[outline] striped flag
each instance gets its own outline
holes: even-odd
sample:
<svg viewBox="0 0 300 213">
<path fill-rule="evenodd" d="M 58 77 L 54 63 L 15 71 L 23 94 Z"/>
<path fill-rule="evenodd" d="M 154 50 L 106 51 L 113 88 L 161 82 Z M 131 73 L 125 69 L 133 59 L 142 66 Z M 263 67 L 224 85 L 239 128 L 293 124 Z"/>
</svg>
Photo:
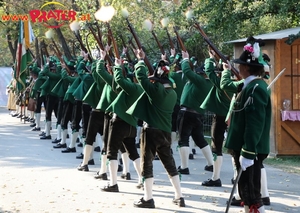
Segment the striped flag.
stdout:
<svg viewBox="0 0 300 213">
<path fill-rule="evenodd" d="M 29 20 L 25 20 L 27 21 L 24 21 L 24 29 L 25 41 L 26 49 L 28 49 L 29 48 L 31 43 L 33 42 L 35 38 L 33 30 L 31 26 L 31 24 Z"/>
<path fill-rule="evenodd" d="M 24 25 L 23 21 L 20 21 L 20 27 L 19 31 L 18 44 L 16 56 L 15 69 L 14 76 L 17 81 L 17 89 L 18 93 L 22 92 L 25 90 L 26 86 L 26 79 L 29 74 L 28 69 L 28 65 L 32 60 L 32 58 L 30 54 L 26 48 L 25 49 L 24 29 Z"/>
</svg>

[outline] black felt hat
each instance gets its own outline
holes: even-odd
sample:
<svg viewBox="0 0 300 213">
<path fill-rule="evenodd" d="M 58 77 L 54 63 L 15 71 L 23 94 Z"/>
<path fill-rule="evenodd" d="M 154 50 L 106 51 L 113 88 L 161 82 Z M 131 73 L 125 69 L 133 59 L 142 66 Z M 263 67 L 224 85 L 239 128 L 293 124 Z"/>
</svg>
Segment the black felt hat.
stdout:
<svg viewBox="0 0 300 213">
<path fill-rule="evenodd" d="M 260 48 L 262 46 L 264 46 L 264 42 L 260 39 L 256 39 L 252 36 L 247 39 L 246 44 L 244 47 L 244 51 L 242 53 L 239 58 L 233 60 L 234 63 L 247 65 L 250 66 L 263 67 L 264 65 L 260 63 L 259 62 L 259 57 L 261 57 L 261 53 Z"/>
<path fill-rule="evenodd" d="M 166 61 L 162 60 L 158 62 L 157 67 L 154 71 L 154 73 L 148 77 L 149 79 L 157 81 L 163 83 L 167 83 L 172 84 L 172 83 L 169 79 L 168 75 L 170 71 L 169 63 Z"/>
</svg>

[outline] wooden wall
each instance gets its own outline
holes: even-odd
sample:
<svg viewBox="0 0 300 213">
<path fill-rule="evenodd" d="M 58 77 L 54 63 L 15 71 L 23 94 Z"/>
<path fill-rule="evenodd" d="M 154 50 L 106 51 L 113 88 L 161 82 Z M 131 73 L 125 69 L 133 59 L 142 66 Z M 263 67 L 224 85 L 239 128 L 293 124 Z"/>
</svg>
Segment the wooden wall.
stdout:
<svg viewBox="0 0 300 213">
<path fill-rule="evenodd" d="M 286 44 L 284 39 L 280 40 L 266 40 L 266 45 L 262 48 L 262 52 L 268 54 L 271 60 L 270 64 L 272 65 L 270 72 L 270 78 L 267 83 L 269 83 L 274 79 L 283 68 L 287 68 L 285 72 L 276 82 L 271 89 L 272 113 L 272 121 L 270 133 L 270 155 L 274 156 L 285 155 L 300 155 L 300 121 L 282 121 L 281 116 L 282 104 L 284 99 L 288 99 L 292 100 L 292 78 L 286 75 L 291 75 L 292 53 L 292 47 Z M 243 50 L 244 43 L 236 43 L 234 49 L 234 58 L 238 58 L 241 54 Z M 299 40 L 292 44 L 300 44 Z M 300 73 L 300 70 L 297 72 Z M 300 53 L 299 58 L 300 60 Z"/>
</svg>

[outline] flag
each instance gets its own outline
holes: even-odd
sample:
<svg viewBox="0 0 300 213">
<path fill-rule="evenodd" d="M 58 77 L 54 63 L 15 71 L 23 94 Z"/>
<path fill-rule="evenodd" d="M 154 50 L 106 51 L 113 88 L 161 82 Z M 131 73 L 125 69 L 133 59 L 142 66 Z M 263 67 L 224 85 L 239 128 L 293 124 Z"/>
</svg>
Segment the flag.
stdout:
<svg viewBox="0 0 300 213">
<path fill-rule="evenodd" d="M 24 91 L 26 87 L 26 79 L 29 74 L 28 69 L 28 65 L 32 60 L 31 56 L 28 50 L 27 51 L 25 47 L 24 30 L 24 25 L 23 21 L 20 21 L 19 27 L 20 25 L 18 40 L 18 45 L 16 55 L 15 69 L 14 76 L 17 81 L 17 92 L 19 93 Z"/>
<path fill-rule="evenodd" d="M 31 24 L 29 20 L 25 20 L 24 23 L 24 27 L 25 43 L 26 46 L 24 47 L 27 49 L 29 48 L 31 43 L 33 42 L 35 38 L 33 30 L 31 26 Z"/>
</svg>

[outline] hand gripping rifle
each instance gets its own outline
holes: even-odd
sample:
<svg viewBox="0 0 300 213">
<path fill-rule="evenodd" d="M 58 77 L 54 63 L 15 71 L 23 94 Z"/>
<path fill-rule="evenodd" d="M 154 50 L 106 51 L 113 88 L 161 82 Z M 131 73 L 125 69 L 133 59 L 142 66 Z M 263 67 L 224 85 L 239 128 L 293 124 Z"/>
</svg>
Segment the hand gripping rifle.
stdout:
<svg viewBox="0 0 300 213">
<path fill-rule="evenodd" d="M 102 41 L 102 35 L 99 27 L 97 23 L 98 37 L 96 34 L 91 24 L 88 24 L 88 27 L 95 39 L 100 49 L 105 50 L 105 48 Z M 105 57 L 105 58 L 109 65 L 109 66 L 113 66 L 113 62 L 111 58 L 107 53 Z"/>
<path fill-rule="evenodd" d="M 108 32 L 110 38 L 114 49 L 115 55 L 116 58 L 120 59 L 120 55 L 118 49 L 116 41 L 114 38 L 109 22 L 107 22 Z M 122 66 L 122 70 L 124 78 L 126 75 L 126 71 L 124 67 L 125 66 Z"/>
<path fill-rule="evenodd" d="M 87 49 L 83 43 L 82 39 L 80 35 L 79 30 L 78 31 L 74 31 L 74 34 L 80 45 L 80 48 L 86 53 L 88 53 L 88 59 L 92 64 L 93 60 L 94 59 L 92 59 L 90 54 Z"/>
<path fill-rule="evenodd" d="M 174 26 L 174 31 L 176 35 L 177 39 L 177 40 L 181 49 L 183 50 L 181 51 L 187 51 L 187 50 L 179 34 L 177 30 L 178 27 Z M 194 66 L 193 65 L 191 61 L 189 61 L 189 63 L 192 70 Z"/>
<path fill-rule="evenodd" d="M 129 29 L 134 38 L 139 49 L 142 49 L 142 46 L 140 41 L 136 34 L 136 33 L 128 19 L 127 17 L 126 19 L 128 26 Z M 152 75 L 154 72 L 154 70 L 145 53 L 145 57 L 144 60 L 146 65 L 147 65 L 150 75 Z"/>
<path fill-rule="evenodd" d="M 51 40 L 54 47 L 53 50 L 55 54 L 59 60 L 61 64 L 65 64 L 65 60 L 64 62 L 62 55 L 63 56 L 56 43 L 54 39 L 52 37 Z M 71 75 L 71 72 L 68 66 L 66 64 L 65 68 L 68 74 Z"/>
<path fill-rule="evenodd" d="M 201 27 L 197 21 L 193 18 L 194 22 L 194 26 L 199 32 L 204 39 L 207 44 L 209 45 L 210 49 L 214 51 L 219 59 L 222 59 L 223 62 L 227 63 L 227 59 L 228 60 L 225 55 L 222 54 L 210 40 Z M 231 66 L 231 72 L 236 76 L 238 80 L 241 80 L 241 78 L 238 71 L 237 70 L 234 66 Z"/>
<path fill-rule="evenodd" d="M 124 39 L 122 35 L 120 34 L 119 36 L 122 42 L 124 48 L 127 48 L 127 46 Z M 130 62 L 131 64 L 132 60 L 131 57 L 127 49 L 126 54 L 126 56 L 128 60 L 128 62 Z"/>
</svg>

